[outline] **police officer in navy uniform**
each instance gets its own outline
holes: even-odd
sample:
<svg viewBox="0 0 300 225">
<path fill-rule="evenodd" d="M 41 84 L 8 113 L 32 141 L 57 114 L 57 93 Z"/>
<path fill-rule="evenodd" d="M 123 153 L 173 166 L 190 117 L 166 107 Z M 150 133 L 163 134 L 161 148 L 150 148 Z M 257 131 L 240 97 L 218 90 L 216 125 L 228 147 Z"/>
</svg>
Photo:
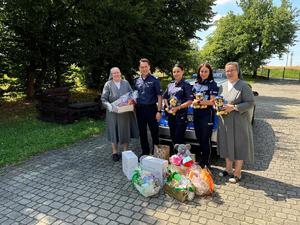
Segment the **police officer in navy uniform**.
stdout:
<svg viewBox="0 0 300 225">
<path fill-rule="evenodd" d="M 210 167 L 211 144 L 212 126 L 213 126 L 214 114 L 215 113 L 213 108 L 214 102 L 214 96 L 217 96 L 218 92 L 218 88 L 216 83 L 213 78 L 213 72 L 211 66 L 207 63 L 202 63 L 198 68 L 197 77 L 197 81 L 193 87 L 193 91 L 194 95 L 200 94 L 204 97 L 199 101 L 194 99 L 193 105 L 194 109 L 193 110 L 194 128 L 198 143 L 200 144 L 199 151 L 196 152 L 196 160 L 200 165 L 203 169 L 205 166 Z M 194 105 L 196 100 L 196 106 Z"/>
<path fill-rule="evenodd" d="M 150 72 L 150 62 L 147 58 L 142 58 L 139 62 L 139 70 L 141 74 L 140 77 L 136 78 L 134 84 L 134 89 L 138 91 L 138 95 L 136 107 L 136 113 L 139 130 L 141 147 L 142 147 L 142 155 L 149 155 L 150 153 L 150 149 L 148 141 L 147 130 L 147 124 L 150 130 L 152 139 L 153 145 L 158 145 L 159 143 L 159 139 L 158 135 L 159 131 L 159 121 L 161 117 L 162 101 L 162 91 L 159 80 L 154 76 Z M 153 149 L 152 145 L 151 152 Z"/>
<path fill-rule="evenodd" d="M 175 80 L 168 84 L 167 90 L 164 92 L 163 96 L 165 109 L 168 120 L 168 123 L 173 146 L 176 144 L 184 144 L 184 136 L 187 126 L 187 110 L 188 106 L 192 103 L 193 97 L 192 90 L 192 86 L 188 82 L 184 80 L 183 76 L 184 72 L 183 66 L 177 63 L 173 68 L 172 72 Z"/>
</svg>

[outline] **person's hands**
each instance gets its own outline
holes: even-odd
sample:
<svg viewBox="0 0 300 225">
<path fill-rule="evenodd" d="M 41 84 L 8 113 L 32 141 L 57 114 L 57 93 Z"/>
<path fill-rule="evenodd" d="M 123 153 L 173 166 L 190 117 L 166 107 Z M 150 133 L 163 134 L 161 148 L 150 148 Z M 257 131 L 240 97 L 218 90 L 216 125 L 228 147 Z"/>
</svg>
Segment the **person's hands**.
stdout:
<svg viewBox="0 0 300 225">
<path fill-rule="evenodd" d="M 133 99 L 129 99 L 128 101 L 128 105 L 135 105 L 136 103 Z"/>
<path fill-rule="evenodd" d="M 158 112 L 156 114 L 156 120 L 159 122 L 161 118 L 161 114 L 162 113 Z"/>
<path fill-rule="evenodd" d="M 230 104 L 226 104 L 225 106 L 224 104 L 224 111 L 228 113 L 232 112 L 233 110 L 234 112 L 234 105 Z"/>
<path fill-rule="evenodd" d="M 113 108 L 111 104 L 107 104 L 107 110 L 110 112 L 112 112 L 112 108 Z"/>
<path fill-rule="evenodd" d="M 112 112 L 117 112 L 118 109 L 117 106 L 113 105 L 112 106 Z"/>
</svg>

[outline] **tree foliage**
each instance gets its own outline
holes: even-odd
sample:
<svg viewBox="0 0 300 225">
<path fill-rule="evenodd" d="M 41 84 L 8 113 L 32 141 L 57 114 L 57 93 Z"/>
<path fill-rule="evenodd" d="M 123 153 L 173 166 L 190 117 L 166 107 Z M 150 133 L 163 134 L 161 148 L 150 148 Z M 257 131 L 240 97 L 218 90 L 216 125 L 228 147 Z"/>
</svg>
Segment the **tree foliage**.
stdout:
<svg viewBox="0 0 300 225">
<path fill-rule="evenodd" d="M 6 71 L 0 73 L 12 73 L 22 80 L 28 96 L 32 96 L 35 90 L 45 87 L 63 85 L 68 68 L 72 65 L 80 66 L 85 73 L 86 83 L 93 87 L 100 87 L 107 78 L 109 70 L 112 66 L 119 66 L 128 79 L 132 77 L 137 68 L 139 58 L 146 57 L 151 60 L 153 69 L 157 68 L 164 71 L 169 70 L 176 61 L 189 62 L 188 57 L 191 48 L 189 40 L 195 37 L 196 30 L 208 28 L 208 23 L 213 16 L 212 7 L 214 0 L 157 0 L 153 1 L 143 0 L 91 0 L 87 1 L 73 0 L 1 0 L 0 5 L 0 47 L 1 67 Z"/>
<path fill-rule="evenodd" d="M 218 67 L 224 67 L 225 63 L 229 61 L 237 61 L 247 70 L 255 76 L 258 67 L 265 64 L 267 59 L 274 55 L 281 55 L 287 51 L 288 47 L 294 43 L 296 36 L 295 34 L 298 28 L 298 24 L 296 20 L 298 15 L 298 11 L 292 8 L 290 2 L 286 0 L 282 0 L 279 7 L 273 5 L 273 0 L 241 0 L 239 5 L 244 13 L 236 15 L 231 12 L 217 22 L 216 29 L 208 39 L 207 43 L 201 52 L 201 57 L 208 60 Z"/>
</svg>

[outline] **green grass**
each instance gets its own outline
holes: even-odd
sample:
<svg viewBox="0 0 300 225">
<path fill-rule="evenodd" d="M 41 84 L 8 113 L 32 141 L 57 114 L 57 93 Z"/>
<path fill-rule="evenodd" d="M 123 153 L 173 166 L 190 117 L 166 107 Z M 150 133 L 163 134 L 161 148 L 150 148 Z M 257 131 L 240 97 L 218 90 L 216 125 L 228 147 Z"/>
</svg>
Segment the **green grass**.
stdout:
<svg viewBox="0 0 300 225">
<path fill-rule="evenodd" d="M 67 146 L 78 141 L 103 132 L 105 126 L 105 122 L 100 120 L 83 119 L 78 122 L 71 124 L 64 125 L 60 124 L 44 122 L 36 119 L 35 104 L 31 102 L 27 102 L 23 100 L 16 102 L 4 102 L 0 108 L 0 167 L 21 162 L 29 157 L 45 151 L 59 148 Z"/>
<path fill-rule="evenodd" d="M 293 79 L 299 79 L 299 76 L 300 70 L 286 69 L 284 73 L 284 78 Z M 270 78 L 283 78 L 283 68 L 274 68 L 270 67 L 270 75 L 269 73 Z M 259 69 L 258 70 L 258 76 L 262 76 L 267 77 L 268 73 L 268 68 L 261 68 Z"/>
</svg>

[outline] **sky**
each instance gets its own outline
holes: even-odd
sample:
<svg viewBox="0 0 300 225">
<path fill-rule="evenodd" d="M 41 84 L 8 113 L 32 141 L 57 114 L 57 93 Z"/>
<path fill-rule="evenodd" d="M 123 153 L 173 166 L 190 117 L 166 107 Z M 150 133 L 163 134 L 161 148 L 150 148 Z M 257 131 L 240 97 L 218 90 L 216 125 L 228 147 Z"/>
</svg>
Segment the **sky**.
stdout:
<svg viewBox="0 0 300 225">
<path fill-rule="evenodd" d="M 271 59 L 267 60 L 267 65 L 280 66 L 292 65 L 293 66 L 300 66 L 300 31 L 299 29 L 296 33 L 296 36 L 297 34 L 295 45 L 289 47 L 289 52 L 288 54 L 284 54 L 281 59 L 277 56 L 273 56 Z M 237 0 L 216 0 L 215 4 L 217 4 L 213 7 L 213 11 L 214 11 L 216 15 L 214 16 L 213 21 L 215 21 L 226 15 L 229 11 L 233 11 L 236 15 L 242 12 L 242 10 L 237 6 L 236 1 Z M 198 44 L 200 48 L 205 44 L 206 38 L 209 34 L 213 32 L 215 28 L 214 26 L 213 26 L 208 29 L 209 30 L 197 32 L 197 36 L 201 38 L 203 40 L 198 41 Z M 291 4 L 292 2 L 292 7 L 295 8 L 300 9 L 300 0 L 290 0 Z M 279 5 L 281 4 L 281 0 L 273 0 L 274 5 L 280 6 Z M 298 18 L 298 21 L 300 21 L 300 18 Z"/>
</svg>

